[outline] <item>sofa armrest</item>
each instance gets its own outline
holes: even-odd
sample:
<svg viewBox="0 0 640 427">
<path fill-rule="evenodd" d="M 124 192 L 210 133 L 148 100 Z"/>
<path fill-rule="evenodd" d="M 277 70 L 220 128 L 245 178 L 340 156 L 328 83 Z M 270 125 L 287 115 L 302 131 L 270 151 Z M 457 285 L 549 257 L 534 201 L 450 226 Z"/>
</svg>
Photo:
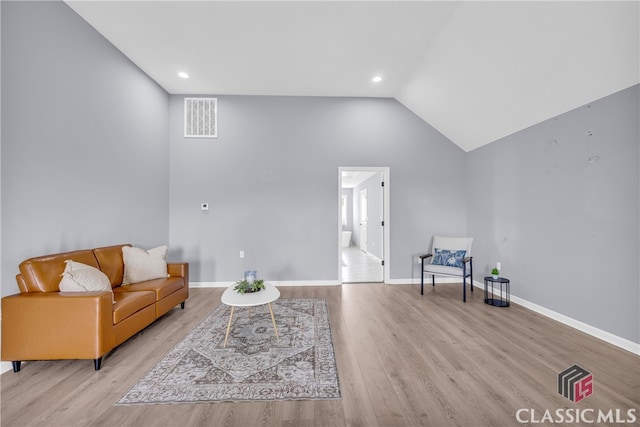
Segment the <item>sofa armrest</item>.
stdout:
<svg viewBox="0 0 640 427">
<path fill-rule="evenodd" d="M 96 359 L 101 357 L 114 347 L 114 342 L 112 296 L 111 292 L 62 293 L 55 292 L 25 293 L 13 295 L 2 298 L 2 337 L 1 359 L 8 361 L 65 359 Z"/>
<path fill-rule="evenodd" d="M 167 269 L 169 276 L 176 277 L 181 277 L 185 278 L 185 284 L 188 285 L 189 281 L 188 282 L 189 276 L 189 264 L 185 262 L 181 263 L 167 263 Z"/>
</svg>

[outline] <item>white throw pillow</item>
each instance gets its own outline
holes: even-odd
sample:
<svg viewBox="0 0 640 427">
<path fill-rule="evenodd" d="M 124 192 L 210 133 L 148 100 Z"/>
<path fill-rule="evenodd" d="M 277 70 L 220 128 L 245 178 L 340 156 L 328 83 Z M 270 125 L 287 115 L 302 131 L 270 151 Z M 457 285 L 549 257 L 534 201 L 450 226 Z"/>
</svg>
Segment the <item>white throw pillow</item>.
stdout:
<svg viewBox="0 0 640 427">
<path fill-rule="evenodd" d="M 168 247 L 165 245 L 146 251 L 140 248 L 125 246 L 122 248 L 123 252 L 124 270 L 123 285 L 131 284 L 149 280 L 168 277 L 166 257 Z"/>
<path fill-rule="evenodd" d="M 61 292 L 84 292 L 109 291 L 113 293 L 110 281 L 104 273 L 95 267 L 71 260 L 67 260 L 64 272 L 62 273 L 59 288 Z M 114 302 L 112 294 L 112 301 Z"/>
</svg>

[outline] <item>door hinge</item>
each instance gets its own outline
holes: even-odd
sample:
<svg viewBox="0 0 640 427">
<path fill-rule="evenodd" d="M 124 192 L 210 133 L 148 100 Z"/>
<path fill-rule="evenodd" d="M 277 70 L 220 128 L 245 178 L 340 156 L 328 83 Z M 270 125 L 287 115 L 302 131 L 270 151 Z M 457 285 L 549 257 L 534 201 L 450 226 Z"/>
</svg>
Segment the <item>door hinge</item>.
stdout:
<svg viewBox="0 0 640 427">
<path fill-rule="evenodd" d="M 384 187 L 384 181 L 381 182 L 381 187 Z"/>
<path fill-rule="evenodd" d="M 384 221 L 381 221 L 381 226 L 384 227 L 385 223 L 384 225 Z"/>
<path fill-rule="evenodd" d="M 382 266 L 384 266 L 384 260 L 382 260 L 381 263 Z"/>
</svg>

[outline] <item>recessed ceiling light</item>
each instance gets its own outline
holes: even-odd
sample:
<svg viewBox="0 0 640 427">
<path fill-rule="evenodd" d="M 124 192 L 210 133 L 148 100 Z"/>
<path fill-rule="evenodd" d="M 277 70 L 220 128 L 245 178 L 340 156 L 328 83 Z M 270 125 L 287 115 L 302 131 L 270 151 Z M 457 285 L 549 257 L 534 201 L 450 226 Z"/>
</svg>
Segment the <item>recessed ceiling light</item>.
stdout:
<svg viewBox="0 0 640 427">
<path fill-rule="evenodd" d="M 189 75 L 185 72 L 180 72 L 179 71 L 178 76 L 185 79 L 189 78 Z"/>
<path fill-rule="evenodd" d="M 377 75 L 373 77 L 372 80 L 374 83 L 378 83 L 382 81 L 382 77 L 378 75 Z"/>
</svg>

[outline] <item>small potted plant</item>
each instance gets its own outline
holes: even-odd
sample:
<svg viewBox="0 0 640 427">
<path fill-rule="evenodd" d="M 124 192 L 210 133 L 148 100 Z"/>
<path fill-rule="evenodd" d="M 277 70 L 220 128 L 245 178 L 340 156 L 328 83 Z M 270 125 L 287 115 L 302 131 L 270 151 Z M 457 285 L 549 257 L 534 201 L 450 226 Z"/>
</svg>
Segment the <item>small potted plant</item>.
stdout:
<svg viewBox="0 0 640 427">
<path fill-rule="evenodd" d="M 254 280 L 250 282 L 245 279 L 236 282 L 236 287 L 235 285 L 234 290 L 241 294 L 257 292 L 265 288 L 264 281 L 261 279 Z"/>
<path fill-rule="evenodd" d="M 494 267 L 491 271 L 492 276 L 494 280 L 499 278 L 499 271 L 498 269 Z"/>
</svg>

